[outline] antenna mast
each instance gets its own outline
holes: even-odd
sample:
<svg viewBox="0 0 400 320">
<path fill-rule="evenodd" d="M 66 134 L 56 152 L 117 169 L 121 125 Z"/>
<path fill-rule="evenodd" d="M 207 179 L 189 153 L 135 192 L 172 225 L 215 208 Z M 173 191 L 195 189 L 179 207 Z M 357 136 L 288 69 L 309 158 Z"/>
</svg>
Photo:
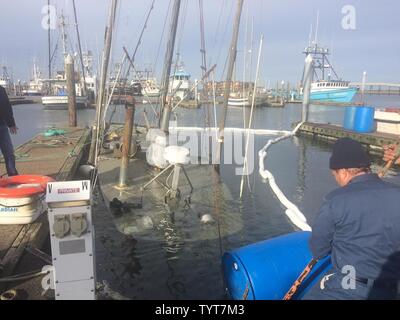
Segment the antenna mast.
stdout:
<svg viewBox="0 0 400 320">
<path fill-rule="evenodd" d="M 162 89 L 161 99 L 162 115 L 160 126 L 160 129 L 164 131 L 164 132 L 168 132 L 169 122 L 171 110 L 171 104 L 166 102 L 168 93 L 169 81 L 171 69 L 176 36 L 180 10 L 181 0 L 175 0 L 172 15 L 170 29 L 170 37 L 167 44 L 167 49 L 165 57 L 164 69 L 163 70 L 161 87 Z"/>
</svg>

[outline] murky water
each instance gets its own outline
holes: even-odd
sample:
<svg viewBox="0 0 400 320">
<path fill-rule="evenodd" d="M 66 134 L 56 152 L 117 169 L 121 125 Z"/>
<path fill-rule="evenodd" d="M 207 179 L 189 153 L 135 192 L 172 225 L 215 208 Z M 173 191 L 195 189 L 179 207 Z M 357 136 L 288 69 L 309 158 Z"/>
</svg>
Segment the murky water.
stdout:
<svg viewBox="0 0 400 320">
<path fill-rule="evenodd" d="M 254 173 L 249 177 L 251 192 L 246 188 L 244 199 L 239 199 L 240 176 L 235 175 L 235 166 L 223 165 L 221 169 L 223 179 L 228 187 L 231 198 L 229 205 L 238 208 L 239 214 L 231 218 L 240 221 L 241 228 L 219 239 L 197 239 L 190 232 L 190 226 L 170 226 L 170 237 L 166 236 L 165 230 L 155 230 L 153 239 L 136 239 L 119 233 L 113 223 L 112 219 L 97 194 L 95 208 L 97 259 L 97 274 L 99 282 L 105 280 L 114 291 L 133 299 L 223 299 L 224 295 L 220 263 L 221 252 L 252 243 L 295 230 L 286 217 L 283 209 L 266 184 L 259 178 L 257 164 Z M 293 138 L 273 146 L 266 161 L 266 166 L 275 176 L 278 184 L 290 200 L 297 204 L 312 223 L 324 195 L 336 187 L 335 183 L 328 169 L 328 162 L 331 144 L 307 138 Z M 18 136 L 13 137 L 15 144 L 20 144 L 35 134 L 44 131 L 51 126 L 64 126 L 67 119 L 67 111 L 44 111 L 40 105 L 14 106 L 15 115 L 20 131 Z M 261 129 L 290 129 L 293 122 L 300 121 L 301 105 L 289 104 L 284 108 L 271 108 L 257 109 L 255 113 L 253 127 Z M 310 110 L 310 121 L 343 123 L 344 108 L 312 106 Z M 178 126 L 204 125 L 205 113 L 203 109 L 195 110 L 179 109 L 177 113 Z M 368 104 L 379 107 L 400 107 L 400 98 L 396 96 L 368 96 L 367 100 Z M 243 109 L 228 108 L 227 127 L 243 127 Z M 80 110 L 78 113 L 80 126 L 90 125 L 94 116 L 94 110 Z M 135 122 L 144 123 L 142 112 L 145 107 L 151 122 L 152 114 L 151 106 L 141 106 L 136 109 Z M 270 137 L 256 136 L 254 152 L 262 148 Z M 114 122 L 123 122 L 123 108 L 118 106 L 113 117 Z M 396 169 L 387 179 L 400 184 L 400 178 Z M 223 204 L 226 199 L 220 198 L 215 200 Z M 382 165 L 381 160 L 374 158 L 377 165 Z"/>
</svg>

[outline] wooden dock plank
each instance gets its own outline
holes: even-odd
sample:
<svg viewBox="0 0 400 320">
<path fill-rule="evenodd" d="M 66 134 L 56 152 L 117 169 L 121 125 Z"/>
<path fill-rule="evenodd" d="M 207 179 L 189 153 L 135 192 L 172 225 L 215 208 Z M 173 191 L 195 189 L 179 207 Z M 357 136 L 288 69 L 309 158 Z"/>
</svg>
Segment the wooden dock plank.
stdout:
<svg viewBox="0 0 400 320">
<path fill-rule="evenodd" d="M 78 129 L 66 129 L 66 134 L 61 137 L 57 136 L 47 138 L 39 135 L 22 145 L 16 149 L 16 154 L 23 158 L 21 155 L 28 155 L 29 161 L 25 161 L 17 162 L 18 171 L 22 174 L 33 174 L 48 175 L 53 177 L 59 181 L 67 180 L 72 178 L 81 160 L 90 140 L 90 130 L 86 129 Z M 48 234 L 48 226 L 47 215 L 43 213 L 34 223 L 27 225 L 0 225 L 0 232 L 2 235 L 0 243 L 0 276 L 10 276 L 17 265 L 27 246 L 31 246 L 40 248 L 43 244 Z M 0 283 L 0 292 L 6 287 Z"/>
<path fill-rule="evenodd" d="M 381 148 L 385 145 L 390 144 L 400 145 L 400 136 L 392 134 L 378 132 L 368 133 L 359 133 L 352 131 L 347 130 L 340 126 L 331 124 L 325 124 L 306 122 L 299 128 L 299 133 L 301 134 L 312 135 L 324 139 L 336 140 L 336 139 L 344 137 L 348 137 L 358 141 L 369 146 Z"/>
</svg>

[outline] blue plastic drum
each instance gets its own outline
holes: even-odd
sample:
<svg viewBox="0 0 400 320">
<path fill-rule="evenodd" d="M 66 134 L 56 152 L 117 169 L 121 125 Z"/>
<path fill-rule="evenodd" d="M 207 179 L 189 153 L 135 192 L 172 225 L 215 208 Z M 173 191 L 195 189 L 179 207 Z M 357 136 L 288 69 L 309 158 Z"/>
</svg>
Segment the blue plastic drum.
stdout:
<svg viewBox="0 0 400 320">
<path fill-rule="evenodd" d="M 346 107 L 345 110 L 344 120 L 343 127 L 344 129 L 353 131 L 354 130 L 356 111 L 357 111 L 357 107 Z"/>
<path fill-rule="evenodd" d="M 222 259 L 225 283 L 231 298 L 237 300 L 281 300 L 310 261 L 312 257 L 308 244 L 311 232 L 296 232 L 250 245 L 225 253 Z M 311 287 L 331 266 L 330 257 L 319 261 L 312 271 L 304 281 L 293 299 L 300 299 Z"/>
<path fill-rule="evenodd" d="M 374 117 L 375 109 L 372 107 L 364 106 L 362 107 L 357 107 L 356 115 L 355 116 L 354 129 L 356 132 L 363 133 L 369 133 L 374 132 L 375 128 Z"/>
</svg>

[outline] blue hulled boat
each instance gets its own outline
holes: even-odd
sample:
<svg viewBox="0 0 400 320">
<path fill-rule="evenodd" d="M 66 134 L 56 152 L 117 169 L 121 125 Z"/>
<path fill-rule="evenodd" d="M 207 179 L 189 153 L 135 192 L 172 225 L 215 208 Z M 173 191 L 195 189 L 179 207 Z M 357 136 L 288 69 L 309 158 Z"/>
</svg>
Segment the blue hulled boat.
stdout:
<svg viewBox="0 0 400 320">
<path fill-rule="evenodd" d="M 358 89 L 349 85 L 350 81 L 345 81 L 339 78 L 333 67 L 329 61 L 328 56 L 330 53 L 329 49 L 318 46 L 316 42 L 314 42 L 303 50 L 303 54 L 310 55 L 313 57 L 314 65 L 314 81 L 311 85 L 310 96 L 310 100 L 326 102 L 348 103 L 352 101 Z M 303 93 L 303 88 L 301 88 L 298 99 L 302 99 Z M 335 79 L 332 79 L 333 75 Z"/>
</svg>

